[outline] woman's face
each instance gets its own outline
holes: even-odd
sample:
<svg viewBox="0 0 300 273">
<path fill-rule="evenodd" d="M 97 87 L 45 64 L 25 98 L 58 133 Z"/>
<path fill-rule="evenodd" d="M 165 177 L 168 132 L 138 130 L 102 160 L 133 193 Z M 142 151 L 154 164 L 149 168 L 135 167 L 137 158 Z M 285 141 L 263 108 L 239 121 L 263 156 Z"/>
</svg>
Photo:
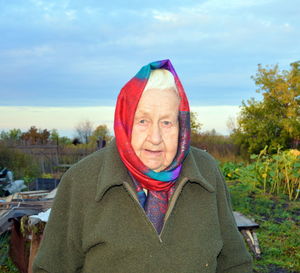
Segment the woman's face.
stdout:
<svg viewBox="0 0 300 273">
<path fill-rule="evenodd" d="M 177 95 L 173 89 L 167 89 L 163 90 L 155 89 L 150 89 L 143 92 L 135 113 L 131 141 L 132 146 L 136 154 L 143 163 L 146 166 L 154 171 L 158 172 L 169 166 L 172 162 L 177 152 L 179 128 L 178 117 L 179 105 L 180 101 Z"/>
</svg>

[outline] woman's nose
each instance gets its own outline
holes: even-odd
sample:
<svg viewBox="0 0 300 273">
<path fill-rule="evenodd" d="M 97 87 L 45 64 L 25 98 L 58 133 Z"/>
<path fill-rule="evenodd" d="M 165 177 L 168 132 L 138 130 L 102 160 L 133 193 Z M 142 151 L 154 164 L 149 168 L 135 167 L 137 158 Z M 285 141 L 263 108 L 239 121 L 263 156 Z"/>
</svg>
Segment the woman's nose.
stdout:
<svg viewBox="0 0 300 273">
<path fill-rule="evenodd" d="M 148 138 L 151 143 L 156 145 L 160 144 L 162 140 L 161 131 L 158 125 L 154 124 L 153 124 L 150 129 L 149 132 Z"/>
</svg>

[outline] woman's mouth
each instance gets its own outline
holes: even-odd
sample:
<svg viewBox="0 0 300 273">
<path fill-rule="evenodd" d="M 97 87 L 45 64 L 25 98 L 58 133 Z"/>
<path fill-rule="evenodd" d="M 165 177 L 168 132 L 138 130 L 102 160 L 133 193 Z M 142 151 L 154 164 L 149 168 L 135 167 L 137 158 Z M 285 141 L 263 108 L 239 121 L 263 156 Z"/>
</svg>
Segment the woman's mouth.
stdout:
<svg viewBox="0 0 300 273">
<path fill-rule="evenodd" d="M 144 149 L 144 153 L 145 151 L 146 155 L 151 156 L 159 156 L 163 153 L 162 152 L 161 150 L 154 150 Z"/>
</svg>

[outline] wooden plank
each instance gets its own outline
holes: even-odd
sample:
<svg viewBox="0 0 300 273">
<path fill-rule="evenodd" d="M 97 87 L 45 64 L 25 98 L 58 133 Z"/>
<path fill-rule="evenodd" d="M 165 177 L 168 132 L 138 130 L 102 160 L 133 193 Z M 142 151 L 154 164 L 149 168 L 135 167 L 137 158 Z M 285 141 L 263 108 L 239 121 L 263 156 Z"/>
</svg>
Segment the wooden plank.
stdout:
<svg viewBox="0 0 300 273">
<path fill-rule="evenodd" d="M 259 225 L 242 214 L 238 212 L 234 212 L 234 217 L 237 225 L 240 230 L 243 229 L 252 229 L 259 228 Z"/>
<path fill-rule="evenodd" d="M 260 259 L 261 257 L 261 252 L 258 241 L 256 233 L 248 229 L 242 229 L 241 232 L 245 239 L 252 252 L 254 253 L 256 259 Z"/>
<path fill-rule="evenodd" d="M 20 195 L 36 194 L 43 193 L 49 193 L 49 191 L 47 190 L 37 190 L 35 191 L 27 191 L 19 192 Z"/>
<path fill-rule="evenodd" d="M 32 269 L 33 262 L 38 250 L 42 239 L 42 235 L 41 234 L 37 234 L 34 232 L 32 232 L 31 235 L 30 252 L 29 260 L 28 265 L 28 273 L 32 273 L 33 272 Z"/>
<path fill-rule="evenodd" d="M 10 202 L 0 203 L 0 210 L 8 210 L 12 208 L 18 209 L 29 208 L 49 208 L 52 206 L 53 200 L 54 199 L 49 199 L 51 200 L 44 200 L 32 201 L 14 202 Z"/>
</svg>

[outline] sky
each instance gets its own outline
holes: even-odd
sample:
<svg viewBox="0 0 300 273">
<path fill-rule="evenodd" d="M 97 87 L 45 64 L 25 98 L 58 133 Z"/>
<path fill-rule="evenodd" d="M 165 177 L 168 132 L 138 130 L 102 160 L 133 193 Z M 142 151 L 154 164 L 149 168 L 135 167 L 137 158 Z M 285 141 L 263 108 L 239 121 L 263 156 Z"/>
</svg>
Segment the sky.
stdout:
<svg viewBox="0 0 300 273">
<path fill-rule="evenodd" d="M 0 131 L 15 128 L 27 129 L 33 125 L 43 129 L 57 128 L 61 134 L 72 136 L 75 125 L 85 120 L 91 120 L 95 126 L 106 123 L 112 130 L 114 106 L 119 90 L 144 65 L 157 60 L 170 59 L 186 90 L 192 110 L 196 112 L 204 130 L 216 129 L 219 133 L 228 134 L 226 123 L 229 118 L 236 118 L 243 100 L 246 101 L 252 97 L 261 98 L 251 76 L 256 75 L 258 63 L 264 66 L 279 65 L 280 69 L 288 69 L 291 62 L 300 60 L 300 6 L 297 0 L 200 0 L 196 1 L 184 0 L 145 1 L 53 0 L 0 0 Z"/>
</svg>

